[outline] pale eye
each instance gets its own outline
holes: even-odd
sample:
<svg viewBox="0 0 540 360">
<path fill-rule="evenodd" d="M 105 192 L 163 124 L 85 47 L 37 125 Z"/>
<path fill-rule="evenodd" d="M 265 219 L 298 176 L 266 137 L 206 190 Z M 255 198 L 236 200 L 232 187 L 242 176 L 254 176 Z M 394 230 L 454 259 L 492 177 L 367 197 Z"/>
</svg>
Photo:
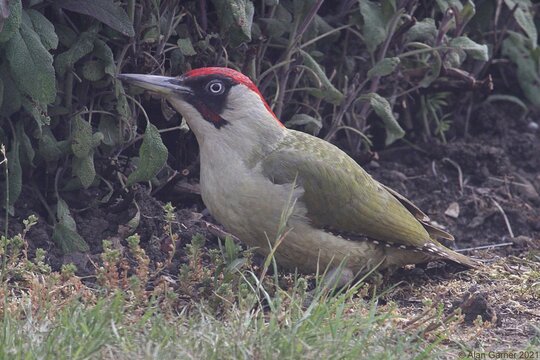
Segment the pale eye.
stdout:
<svg viewBox="0 0 540 360">
<path fill-rule="evenodd" d="M 224 93 L 225 87 L 223 83 L 219 80 L 214 80 L 210 82 L 209 82 L 207 86 L 207 90 L 210 94 L 215 95 L 219 95 Z"/>
</svg>

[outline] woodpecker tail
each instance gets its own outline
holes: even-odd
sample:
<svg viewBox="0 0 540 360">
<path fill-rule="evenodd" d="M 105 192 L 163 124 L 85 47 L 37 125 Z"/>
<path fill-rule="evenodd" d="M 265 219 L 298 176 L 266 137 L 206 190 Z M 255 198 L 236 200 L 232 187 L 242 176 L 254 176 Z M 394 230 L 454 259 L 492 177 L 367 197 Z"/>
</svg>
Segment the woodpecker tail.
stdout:
<svg viewBox="0 0 540 360">
<path fill-rule="evenodd" d="M 468 268 L 479 269 L 483 267 L 482 263 L 469 257 L 454 251 L 439 243 L 435 241 L 434 244 L 426 244 L 425 247 L 427 248 L 426 250 L 445 260 L 449 260 L 458 264 L 468 267 Z"/>
</svg>

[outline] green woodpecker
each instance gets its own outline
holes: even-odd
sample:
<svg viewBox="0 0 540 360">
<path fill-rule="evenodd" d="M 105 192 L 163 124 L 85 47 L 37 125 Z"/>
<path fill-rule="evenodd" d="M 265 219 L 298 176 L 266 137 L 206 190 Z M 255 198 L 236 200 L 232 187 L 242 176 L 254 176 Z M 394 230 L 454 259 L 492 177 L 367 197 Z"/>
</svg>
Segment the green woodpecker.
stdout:
<svg viewBox="0 0 540 360">
<path fill-rule="evenodd" d="M 378 265 L 380 269 L 437 260 L 448 260 L 470 267 L 478 267 L 477 262 L 438 243 L 437 238 L 454 239 L 451 235 L 430 225 L 428 217 L 406 198 L 375 180 L 345 153 L 335 146 L 319 138 L 286 128 L 277 118 L 253 82 L 246 76 L 232 69 L 217 67 L 195 69 L 177 78 L 151 75 L 123 74 L 117 78 L 163 96 L 186 120 L 200 144 L 200 183 L 202 198 L 209 211 L 227 230 L 264 255 L 269 254 L 271 245 L 281 235 L 285 236 L 274 253 L 278 265 L 306 272 L 314 272 L 345 267 L 349 275 L 367 271 Z M 279 235 L 278 230 L 283 223 L 283 212 L 290 208 L 284 229 Z"/>
</svg>

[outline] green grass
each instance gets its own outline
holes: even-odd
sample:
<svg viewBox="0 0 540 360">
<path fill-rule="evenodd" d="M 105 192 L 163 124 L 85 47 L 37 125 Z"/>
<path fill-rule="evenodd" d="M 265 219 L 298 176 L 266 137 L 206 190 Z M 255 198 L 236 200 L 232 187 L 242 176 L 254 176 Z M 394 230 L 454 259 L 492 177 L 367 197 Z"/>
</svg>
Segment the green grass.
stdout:
<svg viewBox="0 0 540 360">
<path fill-rule="evenodd" d="M 360 358 L 387 359 L 409 357 L 423 358 L 433 356 L 435 346 L 444 337 L 443 333 L 424 336 L 425 325 L 406 330 L 395 306 L 379 306 L 380 296 L 369 296 L 375 287 L 361 282 L 340 291 L 330 291 L 320 283 L 308 292 L 310 279 L 295 275 L 266 275 L 268 267 L 275 264 L 269 256 L 262 269 L 251 266 L 250 252 L 245 252 L 228 237 L 220 250 L 206 248 L 204 237 L 197 235 L 186 246 L 187 262 L 181 265 L 178 275 L 169 274 L 160 267 L 152 267 L 136 236 L 129 237 L 127 251 L 123 254 L 106 242 L 96 276 L 88 283 L 74 274 L 74 266 L 63 266 L 61 272 L 51 272 L 50 268 L 42 265 L 44 252 L 31 261 L 22 250 L 26 233 L 34 222 L 28 220 L 21 235 L 3 239 L 1 250 L 5 260 L 0 295 L 3 301 L 0 311 L 0 359 L 290 359 L 307 358 L 356 359 Z"/>
<path fill-rule="evenodd" d="M 0 288 L 0 359 L 331 359 L 457 359 L 460 351 L 482 351 L 488 348 L 506 352 L 539 349 L 540 335 L 537 319 L 540 262 L 511 257 L 480 271 L 470 271 L 440 280 L 426 278 L 395 285 L 389 288 L 379 288 L 376 278 L 370 283 L 360 282 L 339 291 L 329 291 L 320 280 L 313 289 L 308 291 L 313 278 L 289 274 L 268 275 L 267 270 L 274 264 L 270 255 L 262 268 L 252 265 L 249 251 L 245 252 L 228 237 L 219 250 L 206 247 L 204 236 L 196 235 L 185 247 L 187 261 L 181 264 L 177 275 L 168 272 L 163 265 L 152 264 L 135 235 L 128 238 L 124 253 L 106 242 L 94 278 L 82 279 L 75 275 L 74 266 L 63 266 L 59 273 L 42 264 L 46 253 L 40 249 L 34 259 L 28 259 L 24 247 L 26 233 L 35 222 L 29 218 L 22 233 L 11 238 L 2 237 L 0 250 L 4 257 Z M 497 314 L 510 313 L 515 315 L 503 317 L 506 323 L 520 331 L 501 332 L 501 327 L 478 318 L 473 324 L 463 324 L 461 315 L 449 304 L 461 300 L 473 282 L 479 286 L 478 292 L 489 294 L 489 305 Z M 167 226 L 175 219 L 170 215 Z M 531 336 L 515 336 L 520 332 Z"/>
<path fill-rule="evenodd" d="M 1 344 L 1 354 L 4 359 L 85 359 L 89 358 L 142 359 L 278 359 L 316 358 L 349 359 L 368 358 L 373 359 L 422 358 L 434 356 L 433 346 L 437 341 L 430 343 L 420 339 L 415 333 L 407 333 L 395 327 L 391 311 L 378 312 L 377 300 L 366 301 L 352 298 L 353 290 L 333 296 L 317 298 L 308 306 L 304 304 L 311 295 L 278 290 L 271 299 L 271 304 L 261 307 L 257 300 L 249 306 L 247 302 L 242 308 L 236 305 L 218 316 L 202 304 L 190 304 L 176 314 L 163 312 L 155 305 L 148 305 L 144 311 L 132 308 L 121 293 L 98 300 L 95 305 L 87 306 L 75 300 L 69 305 L 63 307 L 52 320 L 38 313 L 32 316 L 15 318 L 7 315 L 3 322 L 4 338 Z"/>
</svg>

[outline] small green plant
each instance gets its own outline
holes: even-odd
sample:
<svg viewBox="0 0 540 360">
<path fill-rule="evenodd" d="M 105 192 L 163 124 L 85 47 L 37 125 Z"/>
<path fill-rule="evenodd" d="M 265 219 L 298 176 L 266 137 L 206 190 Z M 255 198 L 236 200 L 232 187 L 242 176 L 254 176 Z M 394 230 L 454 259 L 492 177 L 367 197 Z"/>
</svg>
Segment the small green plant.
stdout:
<svg viewBox="0 0 540 360">
<path fill-rule="evenodd" d="M 434 93 L 436 94 L 423 95 L 420 97 L 421 103 L 419 116 L 421 117 L 426 137 L 430 137 L 433 133 L 439 137 L 443 143 L 446 143 L 446 138 L 445 133 L 450 129 L 451 123 L 451 113 L 445 113 L 445 109 L 448 105 L 447 99 L 449 95 L 448 93 Z M 436 125 L 433 132 L 431 123 Z"/>
<path fill-rule="evenodd" d="M 150 275 L 150 260 L 145 251 L 140 247 L 140 238 L 136 233 L 127 238 L 128 247 L 131 255 L 136 265 L 133 266 L 134 270 L 134 274 L 129 278 L 130 288 L 134 293 L 136 298 L 143 299 L 144 297 L 145 287 L 149 280 Z"/>
<path fill-rule="evenodd" d="M 165 212 L 165 224 L 164 231 L 168 236 L 170 242 L 170 246 L 168 250 L 168 254 L 167 258 L 163 267 L 167 267 L 171 265 L 174 256 L 176 252 L 176 248 L 179 237 L 177 232 L 175 232 L 173 227 L 176 222 L 176 218 L 175 209 L 170 202 L 165 204 L 163 208 Z"/>
<path fill-rule="evenodd" d="M 107 240 L 103 240 L 103 252 L 101 255 L 103 265 L 97 269 L 97 279 L 98 283 L 108 289 L 114 290 L 118 288 L 120 280 L 121 258 L 121 253 L 119 249 L 114 249 L 111 241 Z"/>
<path fill-rule="evenodd" d="M 44 254 L 42 249 L 38 249 L 37 254 L 33 261 L 30 261 L 28 255 L 28 244 L 26 238 L 29 231 L 37 222 L 37 217 L 34 215 L 30 215 L 27 219 L 23 220 L 24 227 L 22 232 L 12 236 L 0 235 L 0 255 L 2 258 L 2 275 L 0 279 L 2 283 L 8 279 L 4 276 L 9 276 L 9 274 L 15 272 L 20 274 L 25 271 L 37 271 L 40 273 L 47 273 L 50 271 L 50 267 L 43 262 L 44 258 Z"/>
<path fill-rule="evenodd" d="M 62 278 L 67 280 L 67 279 L 71 278 L 76 275 L 75 274 L 77 270 L 77 268 L 74 264 L 70 263 L 66 263 L 68 264 L 63 264 L 61 268 L 61 274 Z"/>
<path fill-rule="evenodd" d="M 51 273 L 51 269 L 50 265 L 46 262 L 46 251 L 38 247 L 35 252 L 35 256 L 32 260 L 27 262 L 27 270 L 33 273 L 43 274 L 47 274 Z"/>
</svg>

